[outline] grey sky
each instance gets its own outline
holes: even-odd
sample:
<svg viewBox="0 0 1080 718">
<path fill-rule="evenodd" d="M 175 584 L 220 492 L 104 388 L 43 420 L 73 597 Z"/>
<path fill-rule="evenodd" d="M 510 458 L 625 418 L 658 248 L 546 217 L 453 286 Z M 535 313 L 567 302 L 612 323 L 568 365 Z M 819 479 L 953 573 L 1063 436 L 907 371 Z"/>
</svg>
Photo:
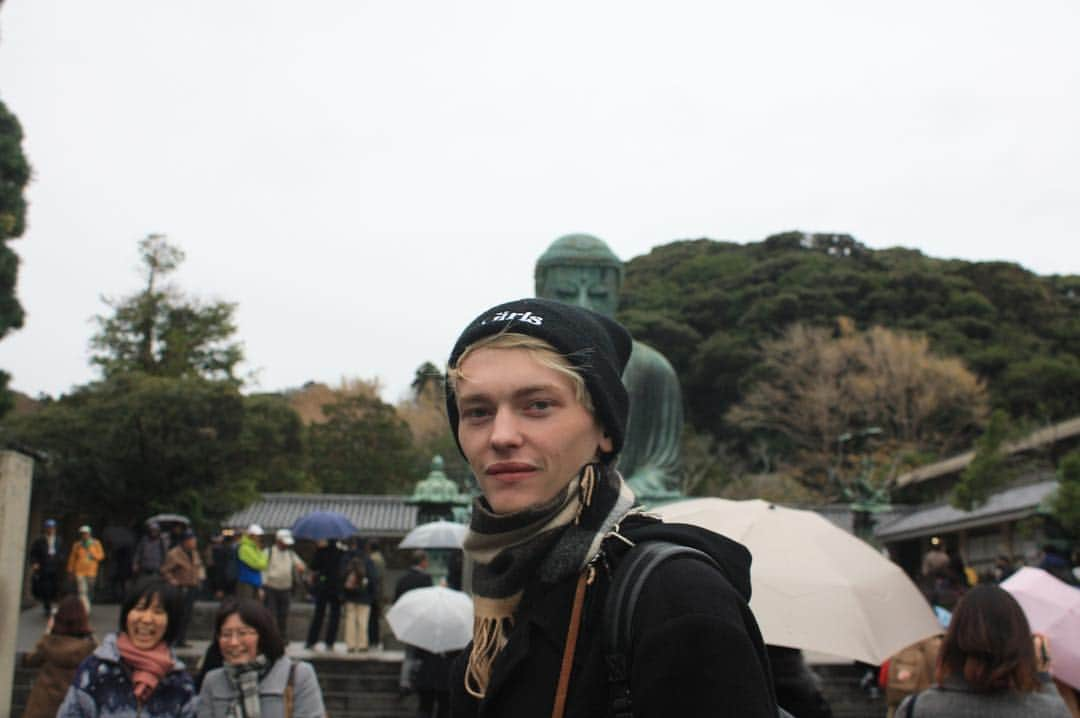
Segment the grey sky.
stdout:
<svg viewBox="0 0 1080 718">
<path fill-rule="evenodd" d="M 1012 260 L 1040 273 L 1080 273 L 1080 5 L 1074 2 L 705 2 L 323 1 L 6 0 L 0 13 L 0 96 L 21 119 L 35 173 L 29 231 L 13 245 L 23 259 L 18 293 L 28 313 L 26 328 L 0 342 L 0 362 L 21 391 L 58 393 L 92 378 L 86 347 L 101 294 L 121 295 L 137 288 L 135 241 L 151 232 L 167 233 L 189 256 L 176 281 L 192 293 L 239 302 L 238 320 L 248 359 L 265 391 L 352 375 L 383 380 L 388 400 L 398 398 L 423 360 L 441 364 L 459 328 L 486 305 L 532 292 L 532 263 L 555 237 L 578 230 L 599 235 L 625 260 L 677 238 L 707 237 L 745 242 L 790 229 L 848 232 L 871 247 L 911 246 L 933 256 Z"/>
</svg>

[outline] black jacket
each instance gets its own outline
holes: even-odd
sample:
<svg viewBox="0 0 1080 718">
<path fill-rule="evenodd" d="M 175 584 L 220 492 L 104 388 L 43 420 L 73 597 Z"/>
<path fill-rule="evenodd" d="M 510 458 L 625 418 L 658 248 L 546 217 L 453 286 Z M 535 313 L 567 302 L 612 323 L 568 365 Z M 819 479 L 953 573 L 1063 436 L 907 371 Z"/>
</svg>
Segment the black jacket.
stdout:
<svg viewBox="0 0 1080 718">
<path fill-rule="evenodd" d="M 312 593 L 317 597 L 332 601 L 341 601 L 343 590 L 343 578 L 342 574 L 344 554 L 332 540 L 327 546 L 317 548 L 308 567 L 314 575 L 314 583 L 312 587 Z"/>
<path fill-rule="evenodd" d="M 639 599 L 633 623 L 631 686 L 635 718 L 656 718 L 700 716 L 727 716 L 743 718 L 775 718 L 777 712 L 765 646 L 748 606 L 750 554 L 742 545 L 700 528 L 676 524 L 663 524 L 636 517 L 624 521 L 622 534 L 634 540 L 663 539 L 697 548 L 713 556 L 723 568 L 723 574 L 697 560 L 686 557 L 669 559 L 651 575 Z M 455 662 L 451 672 L 451 706 L 454 717 L 547 717 L 551 714 L 577 577 L 572 577 L 552 585 L 536 580 L 526 587 L 507 645 L 495 661 L 486 697 L 479 702 L 464 690 L 464 676 L 470 645 Z M 565 714 L 567 718 L 602 718 L 609 715 L 609 691 L 601 641 L 604 602 L 610 582 L 610 570 L 601 570 L 587 592 Z M 609 538 L 603 550 L 612 567 L 625 553 L 626 545 Z"/>
<path fill-rule="evenodd" d="M 46 537 L 40 535 L 32 542 L 29 554 L 31 563 L 37 563 L 43 573 L 63 573 L 68 554 L 62 540 L 57 536 L 55 540 L 53 556 L 49 556 Z"/>
</svg>

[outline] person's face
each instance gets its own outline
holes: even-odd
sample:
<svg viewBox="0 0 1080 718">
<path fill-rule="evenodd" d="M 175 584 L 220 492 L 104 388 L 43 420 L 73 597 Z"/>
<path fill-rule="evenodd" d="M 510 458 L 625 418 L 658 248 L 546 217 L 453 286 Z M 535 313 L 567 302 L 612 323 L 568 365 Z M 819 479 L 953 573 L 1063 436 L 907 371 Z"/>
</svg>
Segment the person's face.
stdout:
<svg viewBox="0 0 1080 718">
<path fill-rule="evenodd" d="M 255 660 L 258 654 L 258 632 L 242 620 L 238 613 L 231 613 L 223 622 L 218 637 L 219 645 L 224 661 L 230 664 L 242 664 L 249 663 Z"/>
<path fill-rule="evenodd" d="M 156 646 L 163 638 L 168 626 L 168 616 L 157 595 L 153 595 L 149 600 L 144 597 L 128 612 L 125 624 L 125 631 L 135 647 L 141 650 L 149 650 Z"/>
<path fill-rule="evenodd" d="M 467 378 L 457 382 L 456 391 L 459 414 L 458 437 L 465 455 L 491 508 L 497 513 L 511 513 L 551 500 L 600 451 L 611 452 L 612 443 L 594 418 L 578 401 L 570 378 L 535 361 L 526 350 L 481 348 L 470 353 L 459 368 Z"/>
<path fill-rule="evenodd" d="M 55 535 L 56 531 L 55 527 L 51 526 L 44 527 L 44 532 L 45 536 L 50 537 L 50 538 Z"/>
<path fill-rule="evenodd" d="M 536 287 L 537 296 L 588 308 L 608 316 L 614 316 L 618 303 L 618 269 L 611 267 L 582 265 L 584 266 L 553 266 L 545 270 Z"/>
<path fill-rule="evenodd" d="M 197 546 L 197 540 L 194 536 L 186 539 L 182 542 L 184 548 L 188 551 L 194 551 Z"/>
</svg>

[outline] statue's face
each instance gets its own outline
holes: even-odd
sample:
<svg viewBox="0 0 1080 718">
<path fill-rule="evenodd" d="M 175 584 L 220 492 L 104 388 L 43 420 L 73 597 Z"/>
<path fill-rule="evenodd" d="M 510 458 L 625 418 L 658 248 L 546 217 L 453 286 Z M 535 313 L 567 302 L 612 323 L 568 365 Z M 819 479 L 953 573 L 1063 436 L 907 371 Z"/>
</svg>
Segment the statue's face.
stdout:
<svg viewBox="0 0 1080 718">
<path fill-rule="evenodd" d="M 615 267 L 593 266 L 563 266 L 552 266 L 544 270 L 537 283 L 536 292 L 537 296 L 591 309 L 608 316 L 614 316 L 618 303 L 618 271 Z"/>
</svg>

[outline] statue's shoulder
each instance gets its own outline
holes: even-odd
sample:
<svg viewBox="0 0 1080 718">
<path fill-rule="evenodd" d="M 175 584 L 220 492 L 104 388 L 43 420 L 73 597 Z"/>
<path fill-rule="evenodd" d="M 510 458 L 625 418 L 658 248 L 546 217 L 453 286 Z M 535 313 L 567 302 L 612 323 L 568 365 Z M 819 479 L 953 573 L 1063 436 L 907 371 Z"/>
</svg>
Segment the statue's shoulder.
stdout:
<svg viewBox="0 0 1080 718">
<path fill-rule="evenodd" d="M 658 350 L 645 343 L 635 339 L 633 340 L 631 356 L 624 374 L 639 373 L 665 374 L 675 377 L 676 373 L 670 361 Z"/>
</svg>

